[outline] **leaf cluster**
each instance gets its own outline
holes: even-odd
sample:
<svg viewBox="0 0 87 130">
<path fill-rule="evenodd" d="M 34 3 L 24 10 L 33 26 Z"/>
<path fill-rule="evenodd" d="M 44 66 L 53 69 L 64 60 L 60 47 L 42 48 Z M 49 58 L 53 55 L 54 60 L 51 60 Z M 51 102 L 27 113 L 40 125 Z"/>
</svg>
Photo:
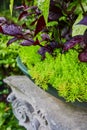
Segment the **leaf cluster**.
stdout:
<svg viewBox="0 0 87 130">
<path fill-rule="evenodd" d="M 3 37 L 1 34 L 0 36 L 0 65 L 3 65 L 1 64 L 9 66 L 10 65 L 14 67 L 16 66 L 15 58 L 17 57 L 18 53 L 18 48 L 20 47 L 16 46 L 13 45 L 7 48 L 6 45 L 7 40 L 11 37 Z"/>
<path fill-rule="evenodd" d="M 2 79 L 6 77 L 7 76 L 15 74 L 20 73 L 19 70 L 18 66 L 17 68 L 16 57 L 18 56 L 19 46 L 18 45 L 16 46 L 13 44 L 11 47 L 10 45 L 7 49 L 6 43 L 10 37 L 5 37 L 7 36 L 2 37 L 4 36 L 0 34 L 0 79 L 2 83 Z"/>
<path fill-rule="evenodd" d="M 38 51 L 42 58 L 43 60 L 45 57 L 45 53 L 47 52 L 51 54 L 52 56 L 52 54 L 56 48 L 62 51 L 60 52 L 63 53 L 69 50 L 69 49 L 73 49 L 78 43 L 80 46 L 78 52 L 78 57 L 81 62 L 87 62 L 87 49 L 86 34 L 86 30 L 83 35 L 77 35 L 74 37 L 70 36 L 72 31 L 71 30 L 72 26 L 74 23 L 76 19 L 77 18 L 75 18 L 77 14 L 75 12 L 77 9 L 75 4 L 78 2 L 82 9 L 84 17 L 78 24 L 84 25 L 87 26 L 87 16 L 85 11 L 82 5 L 82 1 L 80 0 L 78 0 L 75 2 L 68 1 L 68 4 L 66 1 L 58 2 L 52 0 L 50 1 L 48 0 L 47 3 L 43 2 L 39 1 L 40 7 L 35 5 L 31 6 L 26 5 L 25 1 L 22 6 L 16 7 L 16 9 L 18 9 L 22 10 L 22 11 L 17 19 L 23 23 L 20 25 L 16 24 L 13 22 L 9 22 L 6 18 L 2 17 L 0 17 L 0 32 L 3 34 L 12 36 L 13 38 L 8 41 L 7 46 L 8 46 L 13 43 L 13 42 L 22 40 L 22 42 L 20 42 L 20 45 L 25 46 L 32 46 L 30 45 L 36 46 L 36 45 L 40 46 L 40 49 Z M 26 22 L 29 17 L 33 20 L 28 21 L 28 24 L 26 24 Z M 44 5 L 47 9 L 46 11 L 44 10 L 43 9 Z M 44 14 L 47 10 L 48 14 Z M 25 18 L 27 19 L 23 21 L 22 20 Z M 30 28 L 30 26 L 33 26 L 33 28 Z M 65 42 L 62 41 L 66 40 L 65 41 Z M 40 9 L 41 6 L 41 11 Z M 48 15 L 48 20 L 47 18 Z M 49 9 L 49 13 L 48 11 Z M 58 13 L 58 17 L 57 15 Z M 43 43 L 44 41 L 44 45 Z"/>
</svg>

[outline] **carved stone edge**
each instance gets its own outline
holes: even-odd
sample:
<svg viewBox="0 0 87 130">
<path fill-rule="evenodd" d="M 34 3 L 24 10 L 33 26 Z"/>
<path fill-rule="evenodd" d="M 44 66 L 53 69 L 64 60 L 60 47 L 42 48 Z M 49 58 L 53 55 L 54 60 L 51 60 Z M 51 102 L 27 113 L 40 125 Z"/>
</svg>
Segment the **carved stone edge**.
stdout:
<svg viewBox="0 0 87 130">
<path fill-rule="evenodd" d="M 30 103 L 25 100 L 23 100 L 20 98 L 16 96 L 14 92 L 13 92 L 7 97 L 7 101 L 11 103 L 12 105 L 13 112 L 15 116 L 18 120 L 19 121 L 19 125 L 23 126 L 27 129 L 25 130 L 52 130 L 50 126 L 49 119 L 48 121 L 46 114 L 47 116 L 46 112 L 43 112 L 43 110 L 37 106 L 32 104 L 32 102 L 30 102 Z"/>
</svg>

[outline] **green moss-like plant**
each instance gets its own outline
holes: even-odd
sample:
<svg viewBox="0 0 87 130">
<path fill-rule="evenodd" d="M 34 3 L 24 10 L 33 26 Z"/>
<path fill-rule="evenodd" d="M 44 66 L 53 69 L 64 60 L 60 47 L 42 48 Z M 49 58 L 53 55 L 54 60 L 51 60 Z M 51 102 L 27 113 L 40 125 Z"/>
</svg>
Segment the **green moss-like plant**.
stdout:
<svg viewBox="0 0 87 130">
<path fill-rule="evenodd" d="M 46 90 L 47 90 L 49 85 L 47 84 L 51 84 L 58 92 L 58 94 L 66 99 L 66 101 L 70 101 L 73 102 L 77 100 L 80 101 L 87 101 L 87 65 L 86 63 L 81 63 L 78 59 L 78 53 L 74 50 L 70 50 L 68 53 L 64 54 L 60 54 L 58 50 L 55 50 L 54 54 L 57 56 L 53 57 L 50 54 L 46 53 L 46 57 L 45 60 L 41 60 L 40 54 L 39 56 L 37 52 L 38 48 L 38 45 L 36 48 L 33 46 L 30 47 L 21 47 L 20 52 L 20 56 L 23 62 L 26 63 L 27 66 L 29 70 L 29 73 L 33 79 L 34 79 L 36 84 Z"/>
</svg>

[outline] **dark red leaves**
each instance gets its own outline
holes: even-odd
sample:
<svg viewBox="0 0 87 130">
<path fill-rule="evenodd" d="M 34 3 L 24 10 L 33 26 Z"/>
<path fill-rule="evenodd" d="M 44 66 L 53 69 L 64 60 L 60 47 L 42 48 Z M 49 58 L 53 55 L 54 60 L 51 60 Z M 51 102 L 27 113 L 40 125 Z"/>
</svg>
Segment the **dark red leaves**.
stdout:
<svg viewBox="0 0 87 130">
<path fill-rule="evenodd" d="M 87 15 L 85 16 L 84 17 L 78 24 L 86 25 L 87 27 Z"/>
<path fill-rule="evenodd" d="M 23 11 L 19 16 L 18 20 L 20 20 L 26 17 L 27 15 L 28 17 L 28 12 L 27 11 Z"/>
<path fill-rule="evenodd" d="M 64 44 L 63 51 L 67 51 L 72 48 L 77 44 L 83 42 L 83 36 L 82 35 L 78 35 L 71 38 L 71 39 Z"/>
<path fill-rule="evenodd" d="M 87 62 L 87 50 L 86 48 L 83 52 L 79 53 L 78 57 L 81 62 Z"/>
<path fill-rule="evenodd" d="M 0 33 L 4 33 L 1 25 L 0 28 Z"/>
<path fill-rule="evenodd" d="M 46 25 L 45 20 L 43 15 L 41 16 L 40 17 L 37 22 L 36 28 L 34 36 L 36 36 L 39 32 L 43 30 Z"/>
<path fill-rule="evenodd" d="M 83 36 L 84 40 L 84 42 L 87 46 L 87 29 L 86 29 Z"/>
<path fill-rule="evenodd" d="M 35 46 L 36 45 L 40 45 L 40 43 L 38 39 L 37 38 L 33 45 Z"/>
</svg>

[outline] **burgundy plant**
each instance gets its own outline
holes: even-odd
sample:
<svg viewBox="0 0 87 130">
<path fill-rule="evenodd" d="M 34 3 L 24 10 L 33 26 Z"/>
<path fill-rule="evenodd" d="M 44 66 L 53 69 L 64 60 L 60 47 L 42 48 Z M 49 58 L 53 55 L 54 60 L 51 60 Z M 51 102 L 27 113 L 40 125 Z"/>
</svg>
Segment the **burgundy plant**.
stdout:
<svg viewBox="0 0 87 130">
<path fill-rule="evenodd" d="M 18 40 L 22 40 L 24 41 L 20 42 L 20 45 L 25 46 L 32 46 L 30 45 L 36 46 L 36 45 L 40 46 L 40 50 L 39 48 L 38 52 L 42 57 L 43 60 L 45 57 L 45 53 L 47 52 L 53 55 L 54 50 L 59 48 L 61 53 L 68 52 L 69 49 L 73 49 L 78 43 L 80 51 L 78 49 L 78 59 L 82 62 L 87 62 L 87 31 L 85 31 L 83 35 L 79 35 L 72 37 L 71 34 L 72 31 L 71 30 L 73 24 L 76 16 L 73 18 L 74 10 L 76 9 L 76 5 L 70 10 L 72 11 L 67 11 L 67 4 L 68 6 L 70 1 L 54 2 L 55 1 L 51 0 L 49 14 L 48 21 L 57 21 L 58 23 L 58 25 L 54 27 L 56 31 L 52 33 L 52 36 L 49 35 L 51 28 L 46 26 L 46 25 L 44 17 L 38 7 L 34 6 L 27 6 L 24 2 L 24 4 L 18 7 L 15 8 L 18 9 L 22 10 L 18 18 L 18 21 L 32 17 L 33 21 L 31 21 L 30 26 L 33 26 L 34 28 L 33 30 L 29 28 L 27 24 L 26 26 L 26 21 L 20 25 L 10 22 L 6 18 L 2 17 L 0 17 L 0 33 L 7 35 L 12 36 L 12 40 L 11 38 L 7 43 L 7 46 Z M 87 26 L 87 15 L 83 16 L 85 17 L 77 24 L 82 24 Z M 39 32 L 40 34 L 41 32 L 41 40 L 38 40 L 37 36 Z M 60 19 L 60 18 L 65 15 L 66 19 L 66 21 Z M 62 42 L 61 38 L 65 38 L 66 40 L 66 42 L 64 43 Z M 42 45 L 42 43 L 44 40 L 46 44 Z M 55 36 L 55 32 L 57 31 L 57 33 Z M 36 39 L 36 40 L 33 39 L 37 38 Z M 68 2 L 68 4 L 66 3 Z"/>
</svg>

